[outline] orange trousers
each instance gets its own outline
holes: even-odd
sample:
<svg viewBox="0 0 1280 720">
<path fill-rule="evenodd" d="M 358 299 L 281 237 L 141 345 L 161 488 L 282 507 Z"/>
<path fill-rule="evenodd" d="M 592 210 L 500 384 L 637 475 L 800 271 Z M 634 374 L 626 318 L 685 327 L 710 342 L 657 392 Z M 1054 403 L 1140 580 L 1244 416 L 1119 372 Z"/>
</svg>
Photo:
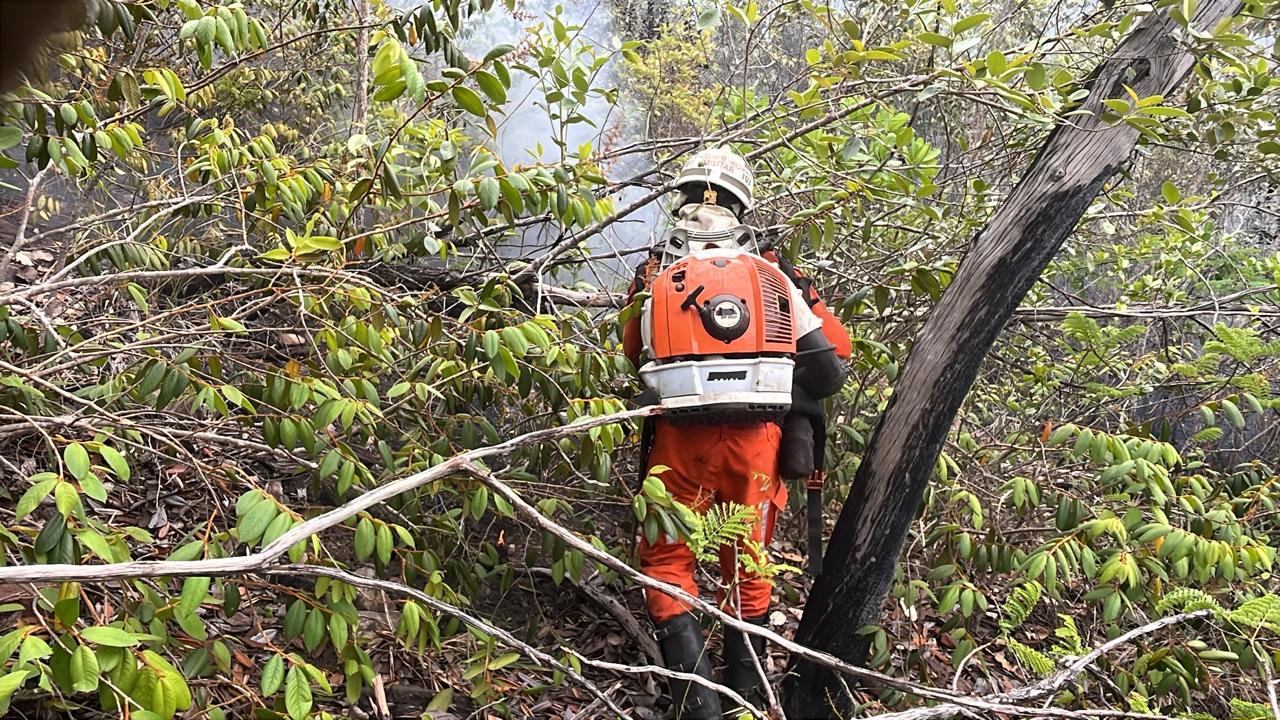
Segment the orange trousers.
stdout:
<svg viewBox="0 0 1280 720">
<path fill-rule="evenodd" d="M 787 492 L 777 473 L 781 430 L 774 422 L 743 425 L 672 425 L 657 418 L 652 449 L 645 468 L 661 465 L 671 468 L 659 475 L 673 498 L 700 513 L 718 502 L 734 502 L 758 509 L 751 538 L 763 550 L 770 542 L 778 508 L 785 507 Z M 719 554 L 722 585 L 717 597 L 724 608 L 739 612 L 741 617 L 761 617 L 769 610 L 772 584 L 768 579 L 750 574 L 737 561 L 743 547 L 721 546 Z M 641 538 L 639 552 L 641 571 L 650 577 L 677 585 L 693 596 L 699 595 L 695 578 L 696 562 L 692 550 L 681 540 L 662 536 L 654 545 Z M 646 589 L 646 603 L 654 623 L 660 623 L 690 610 L 688 605 L 662 592 Z"/>
</svg>

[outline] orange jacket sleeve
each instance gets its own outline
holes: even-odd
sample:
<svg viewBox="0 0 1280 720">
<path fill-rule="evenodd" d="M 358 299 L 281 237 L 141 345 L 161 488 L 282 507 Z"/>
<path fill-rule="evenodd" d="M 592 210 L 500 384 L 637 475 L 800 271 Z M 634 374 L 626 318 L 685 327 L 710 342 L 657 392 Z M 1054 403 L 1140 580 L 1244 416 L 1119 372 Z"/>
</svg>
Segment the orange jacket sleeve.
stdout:
<svg viewBox="0 0 1280 720">
<path fill-rule="evenodd" d="M 639 368 L 643 347 L 640 313 L 636 312 L 623 324 L 623 351 L 634 367 Z M 656 255 L 652 255 L 643 262 L 637 268 L 626 295 L 626 304 L 630 304 L 636 295 L 645 289 L 656 271 L 658 260 Z"/>
<path fill-rule="evenodd" d="M 631 362 L 634 367 L 639 367 L 639 362 L 642 351 L 642 340 L 639 313 L 634 313 L 623 325 L 623 353 Z M 626 304 L 630 304 L 637 291 L 637 281 L 633 280 L 627 292 L 626 299 Z"/>
<path fill-rule="evenodd" d="M 823 333 L 835 349 L 837 357 L 847 360 L 851 357 L 852 352 L 850 335 L 842 323 L 829 309 L 824 302 L 818 295 L 814 286 L 810 285 L 806 294 L 806 299 L 811 301 L 811 308 L 815 314 L 823 320 Z"/>
</svg>

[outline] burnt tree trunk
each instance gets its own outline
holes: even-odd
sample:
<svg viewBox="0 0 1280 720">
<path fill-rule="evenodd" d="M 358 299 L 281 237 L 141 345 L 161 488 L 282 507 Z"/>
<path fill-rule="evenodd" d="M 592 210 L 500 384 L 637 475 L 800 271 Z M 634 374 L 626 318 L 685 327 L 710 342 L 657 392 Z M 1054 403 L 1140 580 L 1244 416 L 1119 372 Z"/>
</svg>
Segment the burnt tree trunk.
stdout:
<svg viewBox="0 0 1280 720">
<path fill-rule="evenodd" d="M 878 619 L 900 553 L 945 438 L 987 352 L 1005 324 L 1108 179 L 1127 160 L 1139 137 L 1138 131 L 1123 123 L 1112 124 L 1102 119 L 1103 99 L 1127 99 L 1126 84 L 1141 97 L 1170 94 L 1197 61 L 1179 38 L 1182 29 L 1163 8 L 1148 16 L 1086 80 L 1090 93 L 1077 114 L 1055 128 L 1008 199 L 975 238 L 954 279 L 926 320 L 870 443 L 824 555 L 824 569 L 807 602 L 796 641 L 853 662 L 864 662 L 868 643 L 856 630 Z M 831 672 L 806 662 L 794 662 L 783 685 L 787 716 L 792 720 L 846 716 L 851 700 Z M 1202 0 L 1192 25 L 1208 31 L 1240 10 L 1239 0 Z"/>
</svg>

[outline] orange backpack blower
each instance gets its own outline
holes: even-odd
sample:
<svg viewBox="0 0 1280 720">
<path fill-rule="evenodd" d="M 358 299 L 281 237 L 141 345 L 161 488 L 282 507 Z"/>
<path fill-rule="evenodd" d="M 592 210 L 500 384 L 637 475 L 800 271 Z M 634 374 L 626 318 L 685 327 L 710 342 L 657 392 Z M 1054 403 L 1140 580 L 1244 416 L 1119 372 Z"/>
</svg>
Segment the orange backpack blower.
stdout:
<svg viewBox="0 0 1280 720">
<path fill-rule="evenodd" d="M 796 343 L 794 300 L 788 277 L 778 268 L 754 253 L 740 248 L 697 250 L 671 263 L 654 278 L 641 323 L 651 361 L 640 368 L 641 378 L 667 408 L 667 418 L 677 422 L 725 422 L 778 419 L 790 408 Z"/>
</svg>

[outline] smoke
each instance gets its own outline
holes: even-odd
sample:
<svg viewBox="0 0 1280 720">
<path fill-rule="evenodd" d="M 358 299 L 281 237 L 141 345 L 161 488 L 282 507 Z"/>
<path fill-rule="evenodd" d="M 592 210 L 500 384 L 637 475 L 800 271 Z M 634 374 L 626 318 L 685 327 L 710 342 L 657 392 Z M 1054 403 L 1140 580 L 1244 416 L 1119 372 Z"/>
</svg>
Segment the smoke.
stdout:
<svg viewBox="0 0 1280 720">
<path fill-rule="evenodd" d="M 490 146 L 505 165 L 555 163 L 577 154 L 584 143 L 590 143 L 593 153 L 643 140 L 635 124 L 627 122 L 624 111 L 628 98 L 619 94 L 616 106 L 594 92 L 575 110 L 588 121 L 568 124 L 552 115 L 557 103 L 547 103 L 547 92 L 555 88 L 541 79 L 513 69 L 506 102 L 497 121 L 497 136 Z M 471 16 L 456 43 L 470 57 L 481 57 L 498 44 L 509 44 L 521 49 L 541 23 L 543 33 L 550 33 L 555 19 L 569 29 L 570 47 L 562 50 L 559 59 L 571 73 L 576 64 L 584 69 L 592 88 L 618 88 L 621 78 L 621 40 L 616 31 L 614 10 L 608 0 L 523 0 L 512 12 L 499 2 L 488 12 Z M 651 204 L 586 241 L 587 254 L 605 256 L 652 245 L 666 220 L 657 204 Z M 599 288 L 616 289 L 630 279 L 634 256 L 606 257 L 556 278 L 563 282 L 584 282 Z M 534 227 L 501 240 L 495 248 L 505 258 L 529 257 L 558 240 L 559 227 L 552 225 Z M 641 153 L 618 159 L 604 167 L 609 180 L 632 178 L 647 169 L 650 159 Z M 612 197 L 615 208 L 625 207 L 647 193 L 644 187 L 628 186 Z M 593 73 L 589 66 L 595 56 L 609 59 Z M 411 7 L 420 4 L 420 0 L 394 0 L 396 6 Z M 531 67 L 538 67 L 533 58 L 524 58 Z"/>
</svg>

